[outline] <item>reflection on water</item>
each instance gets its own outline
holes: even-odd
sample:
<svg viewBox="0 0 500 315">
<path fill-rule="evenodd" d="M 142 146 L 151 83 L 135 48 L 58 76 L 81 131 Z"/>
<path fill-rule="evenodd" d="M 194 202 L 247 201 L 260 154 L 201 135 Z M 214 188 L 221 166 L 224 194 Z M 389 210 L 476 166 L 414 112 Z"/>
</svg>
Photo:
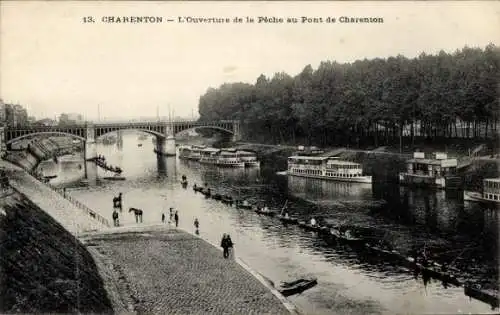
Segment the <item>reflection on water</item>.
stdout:
<svg viewBox="0 0 500 315">
<path fill-rule="evenodd" d="M 479 205 L 464 206 L 458 195 L 402 189 L 398 186 L 376 184 L 372 188 L 348 183 L 292 177 L 274 176 L 276 170 L 264 164 L 261 169 L 224 169 L 171 158 L 157 158 L 149 141 L 143 142 L 143 147 L 137 147 L 137 137 L 124 136 L 122 149 L 112 146 L 98 146 L 98 153 L 104 155 L 109 163 L 121 167 L 127 180 L 122 182 L 103 182 L 98 186 L 85 189 L 71 190 L 71 194 L 107 218 L 111 216 L 111 200 L 119 191 L 124 193 L 124 206 L 144 209 L 144 223 L 159 223 L 162 211 L 167 211 L 170 206 L 180 211 L 180 227 L 194 231 L 193 222 L 195 217 L 199 219 L 201 236 L 217 244 L 223 231 L 230 233 L 238 256 L 275 283 L 309 275 L 318 277 L 318 286 L 290 299 L 308 314 L 433 313 L 456 313 L 461 312 L 490 313 L 489 306 L 465 297 L 461 288 L 444 289 L 439 281 L 432 281 L 425 287 L 420 279 L 416 282 L 412 273 L 387 261 L 376 259 L 343 245 L 330 244 L 314 233 L 304 231 L 295 226 L 283 226 L 277 219 L 257 215 L 252 211 L 231 207 L 193 192 L 191 185 L 205 183 L 217 190 L 238 197 L 265 201 L 271 207 L 279 209 L 288 198 L 291 214 L 304 218 L 319 214 L 334 223 L 346 223 L 359 225 L 371 231 L 373 236 L 386 239 L 398 250 L 405 252 L 415 245 L 424 245 L 433 249 L 437 259 L 446 259 L 462 269 L 467 277 L 478 280 L 497 279 L 496 259 L 498 214 L 484 211 Z M 77 167 L 61 164 L 57 170 L 60 180 L 82 173 Z M 134 224 L 134 216 L 123 211 L 119 220 L 125 224 Z M 180 184 L 181 175 L 187 175 L 190 187 L 183 189 Z M 96 174 L 102 177 L 104 171 L 97 169 Z"/>
<path fill-rule="evenodd" d="M 301 198 L 313 201 L 332 200 L 339 199 L 348 200 L 371 199 L 372 195 L 371 184 L 361 183 L 353 183 L 338 181 L 309 178 L 293 176 L 288 176 L 288 189 L 289 193 Z"/>
</svg>

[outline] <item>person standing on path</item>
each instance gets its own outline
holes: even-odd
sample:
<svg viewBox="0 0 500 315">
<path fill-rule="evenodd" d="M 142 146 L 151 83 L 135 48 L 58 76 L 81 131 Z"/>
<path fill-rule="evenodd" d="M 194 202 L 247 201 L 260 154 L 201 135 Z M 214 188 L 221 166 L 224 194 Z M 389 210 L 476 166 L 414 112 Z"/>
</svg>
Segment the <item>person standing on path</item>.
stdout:
<svg viewBox="0 0 500 315">
<path fill-rule="evenodd" d="M 229 248 L 232 248 L 233 246 L 230 236 L 224 232 L 221 243 L 221 247 L 223 248 L 223 257 L 227 259 L 229 256 Z"/>
<path fill-rule="evenodd" d="M 119 225 L 118 220 L 118 211 L 117 213 L 116 209 L 114 209 L 112 215 L 113 222 L 115 227 Z"/>
<path fill-rule="evenodd" d="M 195 234 L 198 235 L 199 235 L 199 222 L 197 218 L 195 218 L 194 222 L 195 230 Z"/>
<path fill-rule="evenodd" d="M 162 223 L 165 223 L 165 215 L 162 211 L 162 216 L 161 217 Z"/>
<path fill-rule="evenodd" d="M 176 211 L 174 217 L 175 222 L 175 226 L 178 227 L 179 219 L 178 211 Z"/>
<path fill-rule="evenodd" d="M 169 210 L 170 212 L 169 223 L 173 222 L 173 210 L 172 206 Z"/>
</svg>

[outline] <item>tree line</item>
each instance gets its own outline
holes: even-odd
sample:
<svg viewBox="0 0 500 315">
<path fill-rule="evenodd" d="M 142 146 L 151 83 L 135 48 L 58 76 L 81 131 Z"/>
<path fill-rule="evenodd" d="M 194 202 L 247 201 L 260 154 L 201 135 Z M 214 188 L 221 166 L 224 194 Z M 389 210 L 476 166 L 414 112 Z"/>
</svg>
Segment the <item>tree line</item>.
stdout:
<svg viewBox="0 0 500 315">
<path fill-rule="evenodd" d="M 434 55 L 423 53 L 412 59 L 399 55 L 395 57 L 358 60 L 351 63 L 340 63 L 333 61 L 322 61 L 315 71 L 309 64 L 298 74 L 293 77 L 284 72 L 276 73 L 269 78 L 261 74 L 254 84 L 240 83 L 227 83 L 215 88 L 210 88 L 199 99 L 200 120 L 235 119 L 241 121 L 243 134 L 246 139 L 264 142 L 324 145 L 358 143 L 380 145 L 394 144 L 406 137 L 411 138 L 412 143 L 419 137 L 432 140 L 456 138 L 487 138 L 496 137 L 499 114 L 500 69 L 500 49 L 491 43 L 483 49 L 466 47 L 453 53 L 440 52 Z"/>
</svg>

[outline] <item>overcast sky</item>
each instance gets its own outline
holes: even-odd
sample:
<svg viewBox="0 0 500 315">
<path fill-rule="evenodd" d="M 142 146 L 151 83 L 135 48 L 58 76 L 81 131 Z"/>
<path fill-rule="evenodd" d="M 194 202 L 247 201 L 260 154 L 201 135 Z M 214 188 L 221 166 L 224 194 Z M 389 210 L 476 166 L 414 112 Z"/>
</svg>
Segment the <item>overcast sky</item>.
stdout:
<svg viewBox="0 0 500 315">
<path fill-rule="evenodd" d="M 361 58 L 387 57 L 399 54 L 412 57 L 422 52 L 435 53 L 442 49 L 451 52 L 466 45 L 484 47 L 490 42 L 499 45 L 500 3 L 496 1 L 472 2 L 316 2 L 221 2 L 217 3 L 155 2 L 4 2 L 0 2 L 0 97 L 6 102 L 19 103 L 26 106 L 30 115 L 52 117 L 62 112 L 80 112 L 90 119 L 97 119 L 98 103 L 102 117 L 124 118 L 156 115 L 157 105 L 161 115 L 168 115 L 168 104 L 175 111 L 175 115 L 188 116 L 197 111 L 198 99 L 209 87 L 216 87 L 225 82 L 241 81 L 253 83 L 261 73 L 271 76 L 275 72 L 284 71 L 294 76 L 310 63 L 315 69 L 322 60 L 351 61 Z M 107 24 L 100 21 L 102 16 L 140 16 L 144 15 L 175 19 L 179 16 L 208 17 L 263 16 L 292 17 L 383 17 L 383 24 L 247 24 L 220 24 L 216 25 L 167 23 L 157 24 Z M 95 16 L 96 24 L 82 24 L 83 16 Z"/>
</svg>

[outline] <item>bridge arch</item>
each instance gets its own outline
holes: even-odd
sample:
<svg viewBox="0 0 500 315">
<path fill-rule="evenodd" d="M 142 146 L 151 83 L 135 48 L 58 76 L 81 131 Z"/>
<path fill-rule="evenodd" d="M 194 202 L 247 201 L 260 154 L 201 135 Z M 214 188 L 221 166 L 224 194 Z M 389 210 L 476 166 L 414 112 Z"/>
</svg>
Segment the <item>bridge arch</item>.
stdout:
<svg viewBox="0 0 500 315">
<path fill-rule="evenodd" d="M 55 131 L 37 131 L 39 132 L 35 132 L 22 135 L 15 138 L 13 138 L 5 142 L 6 145 L 8 145 L 21 140 L 25 138 L 34 138 L 38 135 L 46 135 L 51 136 L 49 135 L 65 136 L 76 139 L 84 141 L 86 141 L 87 140 L 83 137 L 75 134 L 65 132 Z"/>
<path fill-rule="evenodd" d="M 202 125 L 198 126 L 192 126 L 192 127 L 180 130 L 176 130 L 174 136 L 179 134 L 180 133 L 190 130 L 203 129 L 207 129 L 220 130 L 232 135 L 234 135 L 234 131 L 229 129 L 217 126 L 211 126 L 209 125 L 205 126 Z"/>
<path fill-rule="evenodd" d="M 117 133 L 121 131 L 137 131 L 153 135 L 159 138 L 165 138 L 167 137 L 163 134 L 159 132 L 152 130 L 145 129 L 136 127 L 131 127 L 129 128 L 122 128 L 118 129 L 106 130 L 98 135 L 98 137 L 96 134 L 95 140 L 102 138 L 102 137 L 111 133 Z"/>
</svg>

